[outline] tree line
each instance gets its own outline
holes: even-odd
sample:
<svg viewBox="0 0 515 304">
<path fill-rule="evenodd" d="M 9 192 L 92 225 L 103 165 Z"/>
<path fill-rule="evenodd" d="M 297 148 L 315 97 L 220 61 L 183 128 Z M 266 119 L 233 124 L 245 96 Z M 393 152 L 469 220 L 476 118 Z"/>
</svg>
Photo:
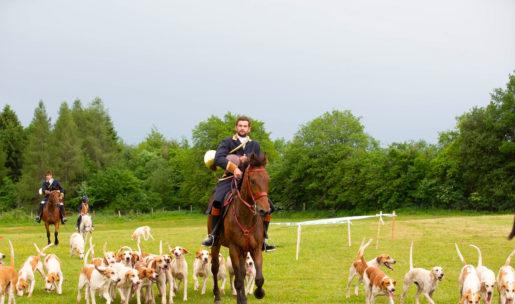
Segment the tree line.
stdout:
<svg viewBox="0 0 515 304">
<path fill-rule="evenodd" d="M 268 170 L 271 178 L 270 196 L 279 208 L 287 210 L 322 210 L 360 212 L 406 208 L 427 208 L 494 211 L 514 211 L 515 205 L 515 75 L 510 75 L 506 86 L 493 91 L 488 106 L 476 107 L 458 117 L 454 129 L 440 133 L 438 143 L 432 144 L 422 141 L 401 142 L 382 147 L 376 139 L 365 133 L 362 121 L 349 111 L 330 111 L 302 125 L 291 140 L 271 139 L 263 121 L 253 119 L 251 138 L 259 141 L 269 160 Z M 94 209 L 148 212 L 152 209 L 204 208 L 221 171 L 211 172 L 203 166 L 203 152 L 215 148 L 222 139 L 232 134 L 236 115 L 229 112 L 222 117 L 212 116 L 196 125 L 189 140 L 168 139 L 154 127 L 138 145 L 128 145 L 118 136 L 108 112 L 100 98 L 96 98 L 86 105 L 77 99 L 70 105 L 66 102 L 62 103 L 54 123 L 48 115 L 43 101 L 38 102 L 32 121 L 24 128 L 12 108 L 6 104 L 0 115 L 0 212 L 17 208 L 35 209 L 40 198 L 37 193 L 46 170 L 51 169 L 66 189 L 66 204 L 69 208 L 77 205 L 82 195 L 88 195 Z"/>
</svg>

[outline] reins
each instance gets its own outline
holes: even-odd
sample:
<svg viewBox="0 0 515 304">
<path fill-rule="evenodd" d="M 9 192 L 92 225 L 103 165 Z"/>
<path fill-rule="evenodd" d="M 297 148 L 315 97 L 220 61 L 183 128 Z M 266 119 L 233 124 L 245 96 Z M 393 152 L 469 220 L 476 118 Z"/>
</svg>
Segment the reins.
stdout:
<svg viewBox="0 0 515 304">
<path fill-rule="evenodd" d="M 254 223 L 250 227 L 245 225 L 240 222 L 236 213 L 236 209 L 233 207 L 233 214 L 236 222 L 242 231 L 244 236 L 248 236 L 254 229 L 258 221 L 256 216 L 257 214 L 257 205 L 256 200 L 257 200 L 263 197 L 267 197 L 268 193 L 263 191 L 258 193 L 254 195 L 250 186 L 250 182 L 248 179 L 251 173 L 258 172 L 267 171 L 263 168 L 251 169 L 249 165 L 245 171 L 245 174 L 243 182 L 243 186 L 245 186 L 248 193 L 252 201 L 251 203 L 247 202 L 241 195 L 241 192 L 238 188 L 237 179 L 233 177 L 232 185 L 232 189 L 236 192 L 238 199 L 253 213 Z"/>
</svg>

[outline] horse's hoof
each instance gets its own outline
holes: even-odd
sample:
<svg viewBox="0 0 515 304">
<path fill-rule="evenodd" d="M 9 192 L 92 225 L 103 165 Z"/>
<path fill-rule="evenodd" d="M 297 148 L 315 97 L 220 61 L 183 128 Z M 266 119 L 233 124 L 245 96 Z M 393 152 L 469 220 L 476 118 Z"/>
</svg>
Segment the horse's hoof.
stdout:
<svg viewBox="0 0 515 304">
<path fill-rule="evenodd" d="M 263 288 L 257 288 L 254 292 L 254 296 L 258 299 L 263 299 L 265 295 L 265 292 Z"/>
<path fill-rule="evenodd" d="M 221 304 L 221 300 L 215 300 L 214 303 L 217 304 Z"/>
<path fill-rule="evenodd" d="M 53 244 L 56 246 L 60 245 L 59 244 L 59 242 L 57 241 Z"/>
</svg>

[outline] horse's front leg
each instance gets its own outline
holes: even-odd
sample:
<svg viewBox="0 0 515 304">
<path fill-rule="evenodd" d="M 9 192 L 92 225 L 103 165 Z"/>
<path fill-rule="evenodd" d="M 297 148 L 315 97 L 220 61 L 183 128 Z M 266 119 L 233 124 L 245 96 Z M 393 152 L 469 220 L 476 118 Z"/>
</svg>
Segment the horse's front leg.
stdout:
<svg viewBox="0 0 515 304">
<path fill-rule="evenodd" d="M 245 258 L 243 252 L 236 248 L 231 247 L 230 252 L 231 260 L 233 267 L 235 276 L 235 280 L 234 282 L 237 294 L 237 304 L 247 304 L 247 299 L 245 293 L 244 279 L 246 274 L 245 267 Z"/>
<path fill-rule="evenodd" d="M 57 246 L 59 243 L 58 237 L 59 231 L 59 223 L 57 222 L 54 226 L 55 229 L 54 234 L 54 240 L 55 238 L 54 244 Z"/>
<path fill-rule="evenodd" d="M 256 270 L 255 283 L 257 287 L 255 291 L 254 290 L 254 294 L 257 299 L 261 299 L 265 297 L 265 292 L 263 288 L 262 288 L 264 284 L 263 267 L 263 260 L 261 246 L 257 246 L 251 254 L 254 261 L 255 266 Z"/>
<path fill-rule="evenodd" d="M 220 291 L 219 289 L 218 282 L 217 278 L 219 270 L 219 260 L 218 258 L 220 250 L 220 246 L 218 245 L 213 245 L 211 249 L 211 253 L 212 261 L 211 270 L 213 278 L 213 291 L 215 299 L 214 299 L 215 304 L 217 304 L 221 303 Z"/>
<path fill-rule="evenodd" d="M 46 221 L 45 224 L 45 225 L 47 237 L 47 245 L 50 245 L 51 243 L 50 236 L 50 232 L 49 225 Z"/>
</svg>

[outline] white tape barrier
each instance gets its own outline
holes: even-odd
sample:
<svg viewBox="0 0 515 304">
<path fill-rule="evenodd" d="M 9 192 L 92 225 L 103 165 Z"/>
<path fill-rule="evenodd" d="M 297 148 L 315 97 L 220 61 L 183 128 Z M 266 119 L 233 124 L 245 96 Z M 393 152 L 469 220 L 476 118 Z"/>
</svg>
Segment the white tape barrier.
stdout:
<svg viewBox="0 0 515 304">
<path fill-rule="evenodd" d="M 276 225 L 291 226 L 297 226 L 297 233 L 296 256 L 296 260 L 298 260 L 300 251 L 301 236 L 302 230 L 301 226 L 321 225 L 338 224 L 347 224 L 347 230 L 348 242 L 349 248 L 351 245 L 351 222 L 353 221 L 366 219 L 373 218 L 379 218 L 377 234 L 376 249 L 379 245 L 380 226 L 384 224 L 383 217 L 390 217 L 394 218 L 398 215 L 394 212 L 390 214 L 381 212 L 375 215 L 353 216 L 336 218 L 313 220 L 309 221 L 295 222 L 277 222 L 272 224 Z M 394 234 L 392 230 L 392 237 Z M 394 229 L 394 225 L 391 227 Z"/>
</svg>

